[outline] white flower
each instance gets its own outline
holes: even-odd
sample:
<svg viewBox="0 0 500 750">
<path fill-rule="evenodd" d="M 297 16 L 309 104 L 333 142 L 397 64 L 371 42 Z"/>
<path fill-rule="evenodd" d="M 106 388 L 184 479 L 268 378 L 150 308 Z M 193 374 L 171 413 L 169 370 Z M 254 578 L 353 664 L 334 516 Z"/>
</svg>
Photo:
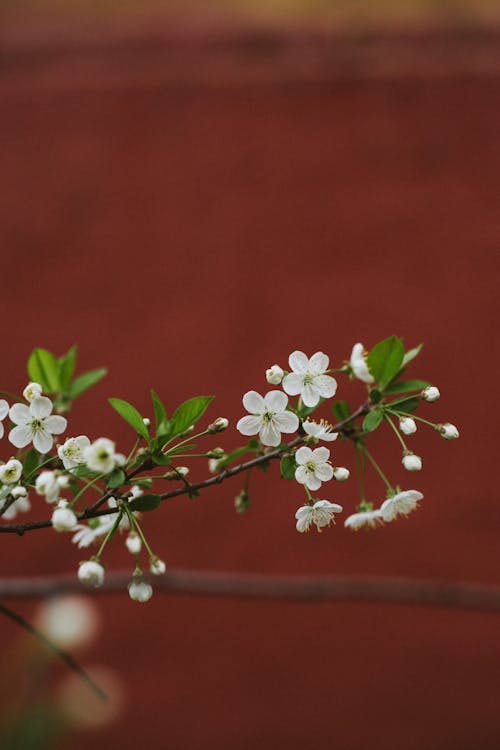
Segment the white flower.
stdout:
<svg viewBox="0 0 500 750">
<path fill-rule="evenodd" d="M 353 530 L 356 531 L 362 528 L 375 528 L 383 522 L 382 514 L 379 508 L 376 510 L 358 512 L 351 515 L 344 521 L 344 526 Z"/>
<path fill-rule="evenodd" d="M 308 446 L 303 446 L 296 451 L 295 460 L 298 465 L 295 472 L 295 478 L 299 483 L 304 484 L 311 490 L 318 490 L 323 482 L 331 480 L 334 474 L 332 466 L 328 462 L 330 452 L 327 448 L 322 447 L 312 450 Z"/>
<path fill-rule="evenodd" d="M 266 370 L 266 379 L 268 383 L 274 385 L 278 385 L 282 382 L 284 375 L 284 371 L 279 365 L 275 364 L 270 368 Z"/>
<path fill-rule="evenodd" d="M 338 436 L 338 432 L 332 432 L 333 426 L 323 419 L 321 419 L 319 423 L 318 423 L 313 420 L 307 420 L 303 422 L 302 426 L 307 435 L 313 438 L 317 441 L 321 440 L 329 442 L 336 440 Z"/>
<path fill-rule="evenodd" d="M 298 417 L 293 413 L 286 410 L 288 399 L 286 395 L 279 391 L 270 391 L 263 397 L 255 391 L 249 391 L 243 397 L 243 405 L 252 416 L 242 417 L 237 424 L 237 429 L 244 435 L 248 436 L 258 434 L 263 445 L 276 447 L 281 443 L 281 433 L 293 433 L 298 429 L 299 423 Z"/>
<path fill-rule="evenodd" d="M 457 439 L 459 436 L 459 432 L 456 426 L 450 423 L 446 423 L 437 426 L 443 438 L 447 440 L 453 439 Z"/>
<path fill-rule="evenodd" d="M 349 470 L 345 467 L 333 467 L 333 475 L 336 481 L 343 482 L 349 478 L 350 474 Z"/>
<path fill-rule="evenodd" d="M 366 359 L 367 357 L 364 347 L 362 343 L 356 343 L 353 347 L 350 360 L 350 364 L 352 371 L 356 378 L 366 383 L 374 383 L 374 378 L 369 371 Z"/>
<path fill-rule="evenodd" d="M 153 592 L 152 586 L 150 584 L 143 581 L 138 581 L 132 580 L 128 587 L 129 595 L 132 600 L 137 601 L 141 603 L 147 602 L 152 596 Z"/>
<path fill-rule="evenodd" d="M 410 435 L 416 432 L 417 428 L 416 423 L 414 419 L 410 417 L 404 417 L 399 420 L 399 427 L 401 431 L 406 435 Z"/>
<path fill-rule="evenodd" d="M 414 472 L 422 470 L 422 459 L 418 455 L 411 453 L 407 453 L 409 454 L 404 455 L 402 461 L 404 468 L 408 471 Z"/>
<path fill-rule="evenodd" d="M 129 502 L 134 499 L 143 495 L 143 491 L 137 484 L 133 484 L 130 490 L 130 493 Z"/>
<path fill-rule="evenodd" d="M 433 386 L 429 386 L 422 391 L 421 395 L 424 400 L 428 402 L 434 402 L 440 398 L 440 392 L 438 388 Z"/>
<path fill-rule="evenodd" d="M 164 561 L 158 558 L 152 558 L 150 565 L 150 570 L 153 575 L 163 575 L 166 570 L 166 565 Z"/>
<path fill-rule="evenodd" d="M 53 436 L 63 433 L 67 426 L 67 421 L 64 417 L 52 414 L 53 405 L 49 398 L 38 396 L 33 398 L 29 406 L 17 403 L 12 406 L 9 413 L 10 419 L 17 425 L 9 432 L 9 440 L 16 448 L 23 448 L 32 442 L 36 450 L 42 454 L 50 451 L 53 445 Z"/>
<path fill-rule="evenodd" d="M 68 502 L 61 500 L 52 515 L 51 522 L 54 529 L 59 532 L 72 531 L 77 525 L 77 518 L 74 512 L 68 506 Z"/>
<path fill-rule="evenodd" d="M 26 487 L 18 486 L 10 489 L 10 495 L 14 500 L 2 514 L 2 520 L 9 521 L 16 517 L 18 513 L 27 513 L 31 508 L 31 504 L 28 498 L 28 493 Z M 7 497 L 5 501 L 1 506 L 5 508 L 5 504 L 9 502 Z"/>
<path fill-rule="evenodd" d="M 23 396 L 29 403 L 35 398 L 42 396 L 43 388 L 39 383 L 35 382 L 30 382 L 23 391 Z"/>
<path fill-rule="evenodd" d="M 83 435 L 73 438 L 68 438 L 63 445 L 58 447 L 58 455 L 67 471 L 77 466 L 85 463 L 84 454 L 85 449 L 90 446 L 90 441 L 88 437 Z"/>
<path fill-rule="evenodd" d="M 125 541 L 126 546 L 129 552 L 134 555 L 138 555 L 141 551 L 142 543 L 139 535 L 135 532 L 130 532 Z"/>
<path fill-rule="evenodd" d="M 61 648 L 72 650 L 85 645 L 95 636 L 98 626 L 98 618 L 96 605 L 91 602 L 89 598 L 77 595 L 69 595 L 48 599 L 42 603 L 37 618 L 37 626 L 41 631 Z"/>
<path fill-rule="evenodd" d="M 81 583 L 95 588 L 99 587 L 103 584 L 105 572 L 104 568 L 98 561 L 90 560 L 80 564 L 78 572 L 78 577 Z"/>
<path fill-rule="evenodd" d="M 310 407 L 316 406 L 322 398 L 332 398 L 337 390 L 337 382 L 333 377 L 326 375 L 329 365 L 329 357 L 321 352 L 317 352 L 309 359 L 302 351 L 294 351 L 289 358 L 289 364 L 292 372 L 286 375 L 281 383 L 285 392 L 290 395 L 300 395 L 305 406 Z"/>
<path fill-rule="evenodd" d="M 116 514 L 108 514 L 92 519 L 91 525 L 78 524 L 74 528 L 75 533 L 72 538 L 72 543 L 77 544 L 79 548 L 85 548 L 90 546 L 108 533 L 114 524 L 116 518 Z M 129 529 L 129 522 L 125 514 L 121 519 L 119 525 L 120 531 Z M 141 495 L 142 491 L 134 486 L 131 491 L 132 498 Z M 111 497 L 108 501 L 108 507 L 113 508 L 117 508 L 117 503 L 115 498 Z"/>
<path fill-rule="evenodd" d="M 116 454 L 115 449 L 115 443 L 107 438 L 99 438 L 83 450 L 83 454 L 85 462 L 88 468 L 96 473 L 105 474 L 112 472 L 117 465 L 121 465 L 121 454 Z"/>
<path fill-rule="evenodd" d="M 330 502 L 326 500 L 320 500 L 311 505 L 305 505 L 298 509 L 295 515 L 297 521 L 296 528 L 300 533 L 307 532 L 312 524 L 315 524 L 318 531 L 325 526 L 329 526 L 332 521 L 334 522 L 334 514 L 342 512 L 342 506 Z"/>
<path fill-rule="evenodd" d="M 57 479 L 57 474 L 53 471 L 45 470 L 40 473 L 36 479 L 35 484 L 35 489 L 38 495 L 45 496 L 46 501 L 49 503 L 53 503 L 57 501 L 60 493 L 60 485 Z"/>
<path fill-rule="evenodd" d="M 23 467 L 21 462 L 16 459 L 11 459 L 1 466 L 0 464 L 0 482 L 7 484 L 13 484 L 19 481 L 22 474 Z"/>
<path fill-rule="evenodd" d="M 2 422 L 9 413 L 9 406 L 6 400 L 0 398 L 0 440 L 4 434 L 4 426 Z"/>
<path fill-rule="evenodd" d="M 423 494 L 415 490 L 406 490 L 398 493 L 389 498 L 382 503 L 380 510 L 382 517 L 385 522 L 393 521 L 399 515 L 407 515 L 418 507 L 418 502 L 423 499 Z"/>
</svg>

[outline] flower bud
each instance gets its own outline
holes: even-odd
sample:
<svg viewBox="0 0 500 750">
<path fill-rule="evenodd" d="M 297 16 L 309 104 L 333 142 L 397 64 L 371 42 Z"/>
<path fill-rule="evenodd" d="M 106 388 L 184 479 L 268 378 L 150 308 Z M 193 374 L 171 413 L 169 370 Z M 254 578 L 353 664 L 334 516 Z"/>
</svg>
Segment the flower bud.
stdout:
<svg viewBox="0 0 500 750">
<path fill-rule="evenodd" d="M 0 466 L 0 482 L 7 484 L 15 484 L 20 478 L 22 473 L 23 467 L 21 462 L 16 459 L 11 459 Z"/>
<path fill-rule="evenodd" d="M 225 455 L 224 449 L 220 447 L 218 447 L 213 449 L 206 454 L 208 458 L 212 458 L 217 459 L 224 457 Z"/>
<path fill-rule="evenodd" d="M 128 550 L 131 554 L 136 555 L 140 553 L 142 545 L 141 539 L 136 532 L 130 532 L 126 539 L 125 543 Z"/>
<path fill-rule="evenodd" d="M 165 479 L 172 480 L 183 478 L 189 473 L 189 468 L 184 466 L 178 466 L 180 467 L 175 467 L 173 471 L 167 472 L 164 476 Z"/>
<path fill-rule="evenodd" d="M 152 596 L 153 592 L 152 586 L 148 583 L 143 581 L 132 580 L 128 587 L 129 595 L 132 600 L 137 601 L 141 603 L 147 602 Z"/>
<path fill-rule="evenodd" d="M 334 477 L 337 481 L 342 482 L 346 481 L 349 477 L 350 473 L 348 469 L 344 467 L 333 467 L 333 473 Z"/>
<path fill-rule="evenodd" d="M 103 566 L 98 562 L 94 560 L 91 560 L 81 563 L 78 572 L 78 578 L 80 582 L 87 586 L 96 588 L 102 586 L 104 579 L 105 571 Z"/>
<path fill-rule="evenodd" d="M 166 565 L 164 561 L 157 557 L 151 559 L 150 570 L 153 575 L 163 575 L 166 570 Z"/>
<path fill-rule="evenodd" d="M 208 462 L 208 466 L 209 472 L 215 474 L 220 472 L 222 467 L 221 466 L 221 462 L 225 457 L 226 459 L 226 454 L 225 454 L 220 458 L 222 459 L 210 458 Z"/>
<path fill-rule="evenodd" d="M 149 427 L 151 423 L 151 421 L 148 417 L 144 417 L 143 420 L 144 425 L 147 427 Z"/>
<path fill-rule="evenodd" d="M 266 379 L 268 383 L 274 385 L 278 385 L 282 382 L 284 375 L 284 371 L 279 365 L 275 364 L 270 368 L 266 370 Z"/>
<path fill-rule="evenodd" d="M 241 514 L 246 513 L 250 506 L 250 498 L 248 493 L 244 488 L 235 498 L 234 503 L 236 512 Z"/>
<path fill-rule="evenodd" d="M 52 514 L 51 522 L 54 529 L 59 532 L 72 531 L 77 524 L 77 518 L 75 514 L 67 505 L 66 501 L 61 501 Z"/>
<path fill-rule="evenodd" d="M 69 477 L 66 475 L 58 475 L 56 479 L 57 484 L 61 489 L 65 489 L 69 487 Z"/>
<path fill-rule="evenodd" d="M 422 459 L 417 455 L 412 453 L 408 453 L 403 456 L 402 461 L 403 465 L 406 470 L 411 472 L 420 471 L 422 468 Z"/>
<path fill-rule="evenodd" d="M 445 423 L 437 426 L 437 428 L 445 440 L 455 439 L 459 437 L 459 432 L 456 426 L 450 423 Z"/>
<path fill-rule="evenodd" d="M 416 422 L 413 418 L 409 417 L 402 417 L 399 422 L 399 427 L 401 431 L 406 435 L 410 435 L 416 432 L 417 428 Z"/>
<path fill-rule="evenodd" d="M 13 488 L 10 492 L 11 496 L 15 498 L 26 497 L 28 493 L 27 488 L 26 488 L 22 486 L 18 486 Z"/>
<path fill-rule="evenodd" d="M 434 386 L 429 386 L 420 393 L 423 399 L 428 402 L 434 402 L 440 398 L 440 392 L 438 388 Z"/>
<path fill-rule="evenodd" d="M 32 382 L 27 385 L 23 391 L 23 397 L 30 403 L 33 399 L 41 396 L 43 391 L 42 386 L 38 383 Z"/>
<path fill-rule="evenodd" d="M 218 432 L 224 431 L 229 425 L 229 420 L 226 418 L 218 417 L 215 421 L 208 426 L 207 431 L 212 434 Z"/>
</svg>

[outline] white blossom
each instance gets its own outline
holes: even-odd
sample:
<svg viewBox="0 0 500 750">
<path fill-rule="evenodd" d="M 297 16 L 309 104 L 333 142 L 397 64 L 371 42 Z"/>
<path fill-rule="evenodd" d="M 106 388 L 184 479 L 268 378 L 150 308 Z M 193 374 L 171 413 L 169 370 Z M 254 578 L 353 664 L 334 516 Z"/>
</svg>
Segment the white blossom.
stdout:
<svg viewBox="0 0 500 750">
<path fill-rule="evenodd" d="M 51 520 L 52 526 L 57 532 L 73 531 L 77 524 L 77 517 L 66 501 L 61 500 L 55 510 L 53 511 Z"/>
<path fill-rule="evenodd" d="M 112 472 L 116 466 L 122 465 L 122 458 L 121 454 L 117 454 L 115 450 L 115 443 L 107 438 L 99 438 L 83 449 L 83 457 L 88 468 L 93 471 L 100 474 L 107 474 Z"/>
<path fill-rule="evenodd" d="M 298 429 L 299 423 L 298 417 L 293 413 L 286 410 L 288 399 L 286 395 L 280 391 L 270 391 L 263 397 L 255 391 L 249 391 L 243 397 L 243 405 L 251 416 L 244 416 L 237 422 L 237 428 L 241 434 L 248 436 L 258 434 L 263 445 L 276 447 L 281 443 L 281 433 L 293 433 Z"/>
<path fill-rule="evenodd" d="M 88 586 L 96 588 L 102 586 L 104 579 L 105 571 L 103 566 L 98 562 L 94 560 L 89 560 L 80 564 L 78 572 L 78 578 L 80 582 Z"/>
<path fill-rule="evenodd" d="M 92 640 L 98 629 L 98 618 L 96 605 L 91 602 L 89 598 L 78 595 L 69 595 L 45 600 L 38 613 L 37 620 L 37 627 L 48 637 L 61 648 L 69 651 L 83 646 Z"/>
<path fill-rule="evenodd" d="M 0 398 L 0 440 L 4 434 L 4 428 L 3 421 L 9 413 L 9 406 L 6 400 Z"/>
<path fill-rule="evenodd" d="M 26 400 L 26 401 L 30 402 L 34 399 L 42 396 L 43 388 L 39 383 L 35 382 L 30 382 L 23 391 L 23 396 Z"/>
<path fill-rule="evenodd" d="M 350 365 L 353 373 L 356 378 L 366 383 L 374 383 L 374 378 L 368 369 L 367 360 L 367 355 L 362 343 L 356 343 L 352 350 L 350 361 Z"/>
<path fill-rule="evenodd" d="M 457 439 L 459 436 L 459 432 L 456 426 L 450 423 L 445 423 L 438 426 L 439 431 L 443 438 L 447 440 L 453 439 Z"/>
<path fill-rule="evenodd" d="M 418 507 L 418 502 L 423 499 L 423 494 L 415 490 L 406 490 L 398 493 L 390 497 L 383 502 L 380 509 L 382 517 L 385 522 L 391 522 L 399 515 L 407 515 L 413 511 Z"/>
<path fill-rule="evenodd" d="M 283 378 L 282 385 L 285 392 L 290 395 L 300 395 L 305 406 L 310 407 L 316 406 L 322 398 L 330 398 L 334 396 L 338 385 L 334 378 L 326 374 L 329 366 L 329 357 L 322 352 L 317 352 L 309 359 L 302 351 L 294 351 L 289 358 L 289 364 L 292 371 Z"/>
<path fill-rule="evenodd" d="M 45 497 L 45 498 L 48 503 L 52 503 L 56 502 L 59 496 L 61 487 L 58 481 L 56 473 L 54 471 L 46 470 L 40 473 L 36 479 L 35 484 L 35 489 L 38 494 Z"/>
<path fill-rule="evenodd" d="M 19 481 L 22 474 L 23 467 L 21 462 L 16 459 L 11 459 L 4 464 L 0 465 L 0 481 L 4 484 L 14 484 Z"/>
<path fill-rule="evenodd" d="M 299 483 L 304 484 L 311 490 L 314 491 L 320 488 L 322 483 L 331 480 L 334 474 L 332 466 L 328 462 L 330 451 L 324 447 L 320 447 L 313 450 L 306 446 L 303 446 L 296 451 L 295 460 L 298 465 L 295 472 L 295 478 Z"/>
<path fill-rule="evenodd" d="M 266 379 L 269 384 L 276 385 L 280 385 L 283 379 L 284 375 L 284 371 L 279 365 L 275 364 L 270 368 L 266 370 Z"/>
<path fill-rule="evenodd" d="M 334 522 L 334 514 L 342 512 L 342 506 L 325 500 L 318 500 L 312 505 L 304 505 L 296 511 L 295 518 L 297 519 L 296 528 L 300 533 L 307 532 L 312 524 L 316 525 L 317 530 L 320 531 L 324 526 L 329 526 L 332 521 Z"/>
<path fill-rule="evenodd" d="M 428 386 L 422 391 L 421 395 L 424 400 L 428 402 L 434 402 L 440 398 L 440 392 L 438 388 L 434 386 Z"/>
<path fill-rule="evenodd" d="M 2 504 L 2 509 L 7 503 L 8 505 L 6 510 L 2 512 L 1 518 L 6 521 L 14 520 L 18 513 L 27 513 L 31 508 L 31 504 L 28 497 L 28 492 L 26 488 L 21 486 L 18 486 L 11 489 L 9 494 L 14 500 L 9 505 L 9 500 L 8 496 Z"/>
<path fill-rule="evenodd" d="M 343 482 L 349 478 L 350 474 L 349 470 L 345 467 L 333 467 L 333 475 L 336 481 Z"/>
<path fill-rule="evenodd" d="M 403 465 L 406 470 L 411 472 L 420 471 L 422 468 L 422 461 L 421 457 L 412 453 L 408 453 L 402 457 L 402 461 Z"/>
<path fill-rule="evenodd" d="M 84 452 L 90 445 L 90 441 L 88 437 L 83 435 L 73 438 L 68 438 L 63 445 L 58 447 L 58 455 L 63 464 L 65 469 L 69 470 L 77 466 L 85 463 Z"/>
<path fill-rule="evenodd" d="M 375 509 L 377 510 L 362 511 L 350 515 L 344 522 L 344 526 L 353 530 L 356 531 L 362 528 L 375 528 L 383 522 L 382 514 L 380 509 Z"/>
<path fill-rule="evenodd" d="M 63 433 L 67 426 L 67 421 L 64 417 L 52 414 L 53 405 L 50 399 L 42 396 L 38 396 L 33 398 L 29 406 L 17 403 L 10 408 L 9 416 L 16 426 L 9 432 L 9 440 L 16 448 L 23 448 L 32 442 L 36 450 L 43 454 L 49 452 L 53 445 L 53 436 Z"/>
<path fill-rule="evenodd" d="M 129 595 L 132 600 L 142 603 L 146 602 L 152 597 L 153 591 L 152 586 L 148 583 L 144 581 L 140 581 L 132 580 L 128 587 Z"/>
<path fill-rule="evenodd" d="M 151 559 L 150 566 L 150 570 L 153 575 L 163 575 L 166 570 L 166 565 L 164 561 L 157 557 Z"/>
<path fill-rule="evenodd" d="M 138 555 L 141 550 L 142 544 L 140 536 L 135 532 L 130 532 L 125 541 L 126 546 L 129 552 L 133 555 Z"/>
<path fill-rule="evenodd" d="M 416 432 L 417 428 L 416 422 L 413 418 L 409 417 L 402 417 L 399 421 L 399 427 L 401 431 L 406 435 L 410 435 Z"/>
<path fill-rule="evenodd" d="M 302 426 L 307 435 L 313 438 L 317 441 L 322 440 L 328 442 L 336 440 L 338 436 L 338 432 L 332 432 L 333 426 L 322 418 L 319 423 L 318 423 L 313 420 L 307 420 L 303 422 Z"/>
</svg>

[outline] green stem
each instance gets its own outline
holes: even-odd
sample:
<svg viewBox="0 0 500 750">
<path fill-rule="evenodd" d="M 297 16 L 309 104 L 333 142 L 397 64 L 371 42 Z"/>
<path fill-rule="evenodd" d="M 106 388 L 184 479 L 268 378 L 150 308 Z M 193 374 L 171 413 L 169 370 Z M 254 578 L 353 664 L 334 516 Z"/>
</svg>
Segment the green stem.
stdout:
<svg viewBox="0 0 500 750">
<path fill-rule="evenodd" d="M 140 525 L 133 513 L 126 505 L 125 508 L 129 521 L 131 528 L 136 531 L 139 535 L 151 559 L 152 558 L 156 557 L 153 552 L 148 543 Z M 138 559 L 137 564 L 138 566 Z"/>
<path fill-rule="evenodd" d="M 406 444 L 397 428 L 394 424 L 390 417 L 386 414 L 384 414 L 384 419 L 388 422 L 395 433 L 398 439 L 402 446 L 404 451 L 408 450 Z"/>
<path fill-rule="evenodd" d="M 71 502 L 69 507 L 73 507 L 77 501 L 89 488 L 94 486 L 96 482 L 97 482 L 104 478 L 107 474 L 101 474 L 96 477 L 92 480 L 87 483 L 75 496 Z"/>
<path fill-rule="evenodd" d="M 107 544 L 115 533 L 118 527 L 123 515 L 123 511 L 120 511 L 117 515 L 116 520 L 104 539 L 97 553 L 94 557 L 99 563 L 100 558 Z"/>
<path fill-rule="evenodd" d="M 195 435 L 190 435 L 180 442 L 165 452 L 165 448 L 171 440 L 169 440 L 162 449 L 162 451 L 166 456 L 173 451 L 175 451 L 180 447 L 185 444 L 204 436 L 205 435 L 209 434 L 209 430 L 205 430 Z"/>
<path fill-rule="evenodd" d="M 138 436 L 133 446 L 126 459 L 125 465 L 129 465 L 128 464 L 136 451 L 143 437 L 139 436 Z"/>
<path fill-rule="evenodd" d="M 436 428 L 436 423 L 433 423 L 419 416 L 413 414 L 409 414 L 404 412 L 398 412 L 391 409 L 386 410 L 395 416 L 401 418 L 408 417 L 417 421 L 421 422 L 434 428 Z"/>
<path fill-rule="evenodd" d="M 362 450 L 368 460 L 389 490 L 394 491 L 392 486 L 384 473 L 381 468 L 372 456 L 370 452 L 364 446 Z"/>
<path fill-rule="evenodd" d="M 38 465 L 29 475 L 24 478 L 24 484 L 27 484 L 33 475 L 34 476 L 39 470 L 39 469 L 55 460 L 55 456 L 52 456 L 47 459 Z"/>
</svg>

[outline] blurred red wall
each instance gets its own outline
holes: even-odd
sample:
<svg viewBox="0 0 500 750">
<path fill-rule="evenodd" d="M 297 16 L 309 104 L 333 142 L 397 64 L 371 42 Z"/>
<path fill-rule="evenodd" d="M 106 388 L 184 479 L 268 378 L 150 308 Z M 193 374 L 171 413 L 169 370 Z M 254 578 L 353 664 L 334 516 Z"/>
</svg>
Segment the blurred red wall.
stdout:
<svg viewBox="0 0 500 750">
<path fill-rule="evenodd" d="M 311 75 L 301 39 L 285 38 L 278 67 L 264 44 L 205 45 L 204 38 L 146 43 L 66 40 L 51 57 L 52 41 L 33 34 L 6 35 L 0 81 L 0 121 L 3 342 L 2 389 L 15 390 L 25 386 L 25 358 L 36 344 L 61 352 L 77 341 L 82 369 L 108 364 L 110 376 L 78 403 L 71 417 L 70 434 L 114 435 L 126 451 L 129 435 L 104 399 L 111 395 L 127 398 L 148 414 L 148 389 L 154 386 L 171 408 L 196 392 L 218 395 L 210 415 L 242 416 L 241 396 L 247 389 L 265 389 L 264 369 L 275 362 L 284 365 L 291 350 L 327 351 L 338 366 L 358 339 L 368 345 L 393 332 L 404 336 L 408 345 L 427 343 L 414 373 L 438 384 L 443 396 L 427 415 L 458 423 L 462 439 L 449 445 L 421 429 L 411 443 L 424 457 L 424 472 L 403 477 L 394 438 L 384 434 L 377 452 L 393 475 L 426 493 L 418 514 L 371 535 L 346 533 L 340 524 L 322 534 L 297 535 L 293 515 L 303 498 L 297 487 L 279 482 L 276 470 L 252 478 L 252 510 L 243 518 L 232 510 L 238 480 L 210 490 L 194 501 L 175 499 L 145 528 L 171 567 L 298 574 L 372 574 L 500 583 L 496 478 L 497 428 L 494 385 L 497 368 L 499 101 L 498 67 L 476 70 L 472 51 L 466 59 L 439 38 L 401 72 L 388 47 L 390 74 L 373 74 L 370 61 L 354 44 L 347 64 L 317 52 Z M 123 595 L 99 598 L 106 629 L 88 660 L 113 666 L 127 683 L 128 705 L 119 722 L 100 732 L 75 737 L 64 747 L 153 748 L 331 749 L 495 749 L 499 747 L 500 627 L 499 616 L 381 605 L 308 605 L 158 596 L 142 608 Z M 64 538 L 38 531 L 23 538 L 2 538 L 1 564 L 3 576 L 75 570 L 82 554 Z M 354 507 L 355 481 L 334 488 L 334 499 Z M 118 568 L 130 562 L 117 544 L 108 562 Z M 234 428 L 213 442 L 229 448 L 239 442 Z M 335 462 L 353 467 L 352 455 L 335 445 Z M 13 627 L 0 622 L 3 645 L 18 635 Z M 363 393 L 348 384 L 337 395 L 361 399 Z M 368 483 L 375 502 L 383 497 L 376 478 Z M 205 477 L 204 460 L 192 475 Z M 428 69 L 433 48 L 438 70 Z M 29 616 L 33 602 L 20 607 Z M 36 517 L 47 514 L 39 502 Z"/>
</svg>

